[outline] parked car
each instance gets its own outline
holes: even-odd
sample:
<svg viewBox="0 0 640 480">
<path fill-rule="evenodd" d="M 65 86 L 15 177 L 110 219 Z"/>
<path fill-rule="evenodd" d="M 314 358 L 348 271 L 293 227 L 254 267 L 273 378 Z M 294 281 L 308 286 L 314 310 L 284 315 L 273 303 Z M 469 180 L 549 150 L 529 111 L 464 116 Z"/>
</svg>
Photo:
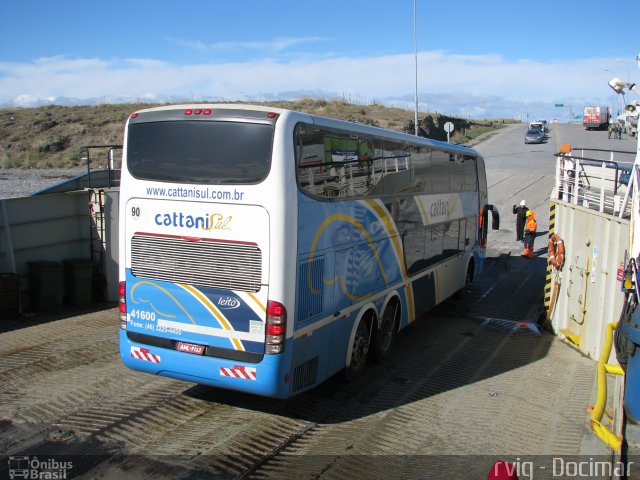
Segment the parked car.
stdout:
<svg viewBox="0 0 640 480">
<path fill-rule="evenodd" d="M 545 120 L 539 120 L 537 121 L 543 125 L 543 133 L 548 133 L 550 129 L 549 130 L 549 125 L 547 121 Z"/>
<path fill-rule="evenodd" d="M 544 138 L 544 134 L 540 128 L 529 128 L 525 135 L 525 144 L 534 143 L 543 143 Z"/>
<path fill-rule="evenodd" d="M 536 128 L 540 130 L 543 136 L 544 137 L 547 131 L 546 127 L 545 129 L 545 124 L 541 121 L 534 121 L 529 124 L 529 128 Z"/>
</svg>

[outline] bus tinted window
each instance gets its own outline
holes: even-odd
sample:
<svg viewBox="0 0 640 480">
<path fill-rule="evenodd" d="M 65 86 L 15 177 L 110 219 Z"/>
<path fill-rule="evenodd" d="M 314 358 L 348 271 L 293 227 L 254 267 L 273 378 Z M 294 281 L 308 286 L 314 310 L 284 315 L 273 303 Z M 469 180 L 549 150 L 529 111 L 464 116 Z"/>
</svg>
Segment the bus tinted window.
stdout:
<svg viewBox="0 0 640 480">
<path fill-rule="evenodd" d="M 422 146 L 420 147 L 413 147 L 411 155 L 413 178 L 413 186 L 412 191 L 415 193 L 430 193 L 433 191 L 431 169 L 431 158 L 432 150 L 426 147 Z"/>
<path fill-rule="evenodd" d="M 432 191 L 425 193 L 448 193 L 450 190 L 449 173 L 450 175 L 450 153 L 438 150 L 434 150 L 432 153 L 432 166 L 430 171 L 432 179 Z"/>
<path fill-rule="evenodd" d="M 140 179 L 187 183 L 220 184 L 251 184 L 263 181 L 269 171 L 273 136 L 273 126 L 264 124 L 232 122 L 196 121 L 180 121 L 139 123 L 131 124 L 128 131 L 127 160 L 129 170 L 133 176 Z"/>
<path fill-rule="evenodd" d="M 476 191 L 477 187 L 477 169 L 475 157 L 464 155 L 464 191 Z"/>
<path fill-rule="evenodd" d="M 420 151 L 419 167 L 424 174 L 430 161 L 430 150 L 425 147 L 412 148 L 409 144 L 382 138 L 299 124 L 296 129 L 295 139 L 298 182 L 303 191 L 315 196 L 344 198 L 367 197 L 424 191 L 428 189 L 424 178 L 417 179 L 412 161 L 413 150 Z"/>
</svg>

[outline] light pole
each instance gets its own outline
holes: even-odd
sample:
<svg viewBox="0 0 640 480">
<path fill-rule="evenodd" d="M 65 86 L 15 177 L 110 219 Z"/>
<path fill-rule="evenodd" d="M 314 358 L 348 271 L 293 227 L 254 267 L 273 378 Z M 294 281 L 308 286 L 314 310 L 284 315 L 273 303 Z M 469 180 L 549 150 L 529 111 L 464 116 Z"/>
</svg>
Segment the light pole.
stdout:
<svg viewBox="0 0 640 480">
<path fill-rule="evenodd" d="M 619 60 L 615 60 L 615 62 L 624 63 L 626 65 L 627 73 L 627 78 L 626 82 L 629 83 L 629 68 L 628 63 L 624 60 L 617 59 Z"/>
<path fill-rule="evenodd" d="M 418 136 L 418 72 L 418 68 L 417 45 L 417 11 L 416 0 L 414 0 L 413 4 L 414 8 L 414 50 L 415 72 L 415 113 L 414 117 L 415 131 L 415 135 Z"/>
<path fill-rule="evenodd" d="M 618 112 L 624 111 L 625 105 L 626 105 L 625 101 L 624 92 L 620 92 L 622 93 L 622 109 Z M 608 69 L 604 69 L 605 72 L 608 72 L 613 75 L 615 74 L 610 70 Z M 612 104 L 615 105 L 615 100 L 616 96 L 612 97 Z M 616 93 L 617 92 L 613 92 L 612 95 L 615 95 Z"/>
</svg>

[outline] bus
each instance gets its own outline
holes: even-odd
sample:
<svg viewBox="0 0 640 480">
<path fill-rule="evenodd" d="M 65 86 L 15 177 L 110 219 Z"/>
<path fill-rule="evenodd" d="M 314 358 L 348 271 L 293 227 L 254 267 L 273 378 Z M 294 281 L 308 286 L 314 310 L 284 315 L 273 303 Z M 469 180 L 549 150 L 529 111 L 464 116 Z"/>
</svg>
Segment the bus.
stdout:
<svg viewBox="0 0 640 480">
<path fill-rule="evenodd" d="M 167 105 L 130 114 L 125 127 L 120 193 L 119 262 L 120 357 L 125 365 L 135 370 L 268 397 L 287 398 L 314 387 L 339 372 L 352 381 L 362 376 L 368 361 L 382 362 L 387 358 L 399 331 L 472 281 L 483 267 L 490 211 L 494 230 L 499 228 L 499 212 L 489 203 L 483 158 L 473 149 L 365 125 L 277 108 L 237 104 Z"/>
</svg>

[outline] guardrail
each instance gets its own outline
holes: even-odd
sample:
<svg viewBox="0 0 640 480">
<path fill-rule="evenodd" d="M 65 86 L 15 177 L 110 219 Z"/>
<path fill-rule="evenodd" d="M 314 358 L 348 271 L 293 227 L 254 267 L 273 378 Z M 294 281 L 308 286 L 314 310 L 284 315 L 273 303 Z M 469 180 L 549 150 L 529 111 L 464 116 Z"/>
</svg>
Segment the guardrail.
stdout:
<svg viewBox="0 0 640 480">
<path fill-rule="evenodd" d="M 634 183 L 631 179 L 635 152 L 582 148 L 572 149 L 570 145 L 563 145 L 560 153 L 556 154 L 555 188 L 552 194 L 553 199 L 570 203 L 611 215 L 629 219 L 631 215 L 631 190 L 630 185 Z M 607 158 L 596 158 L 598 156 Z M 620 158 L 629 160 L 624 161 Z"/>
</svg>

